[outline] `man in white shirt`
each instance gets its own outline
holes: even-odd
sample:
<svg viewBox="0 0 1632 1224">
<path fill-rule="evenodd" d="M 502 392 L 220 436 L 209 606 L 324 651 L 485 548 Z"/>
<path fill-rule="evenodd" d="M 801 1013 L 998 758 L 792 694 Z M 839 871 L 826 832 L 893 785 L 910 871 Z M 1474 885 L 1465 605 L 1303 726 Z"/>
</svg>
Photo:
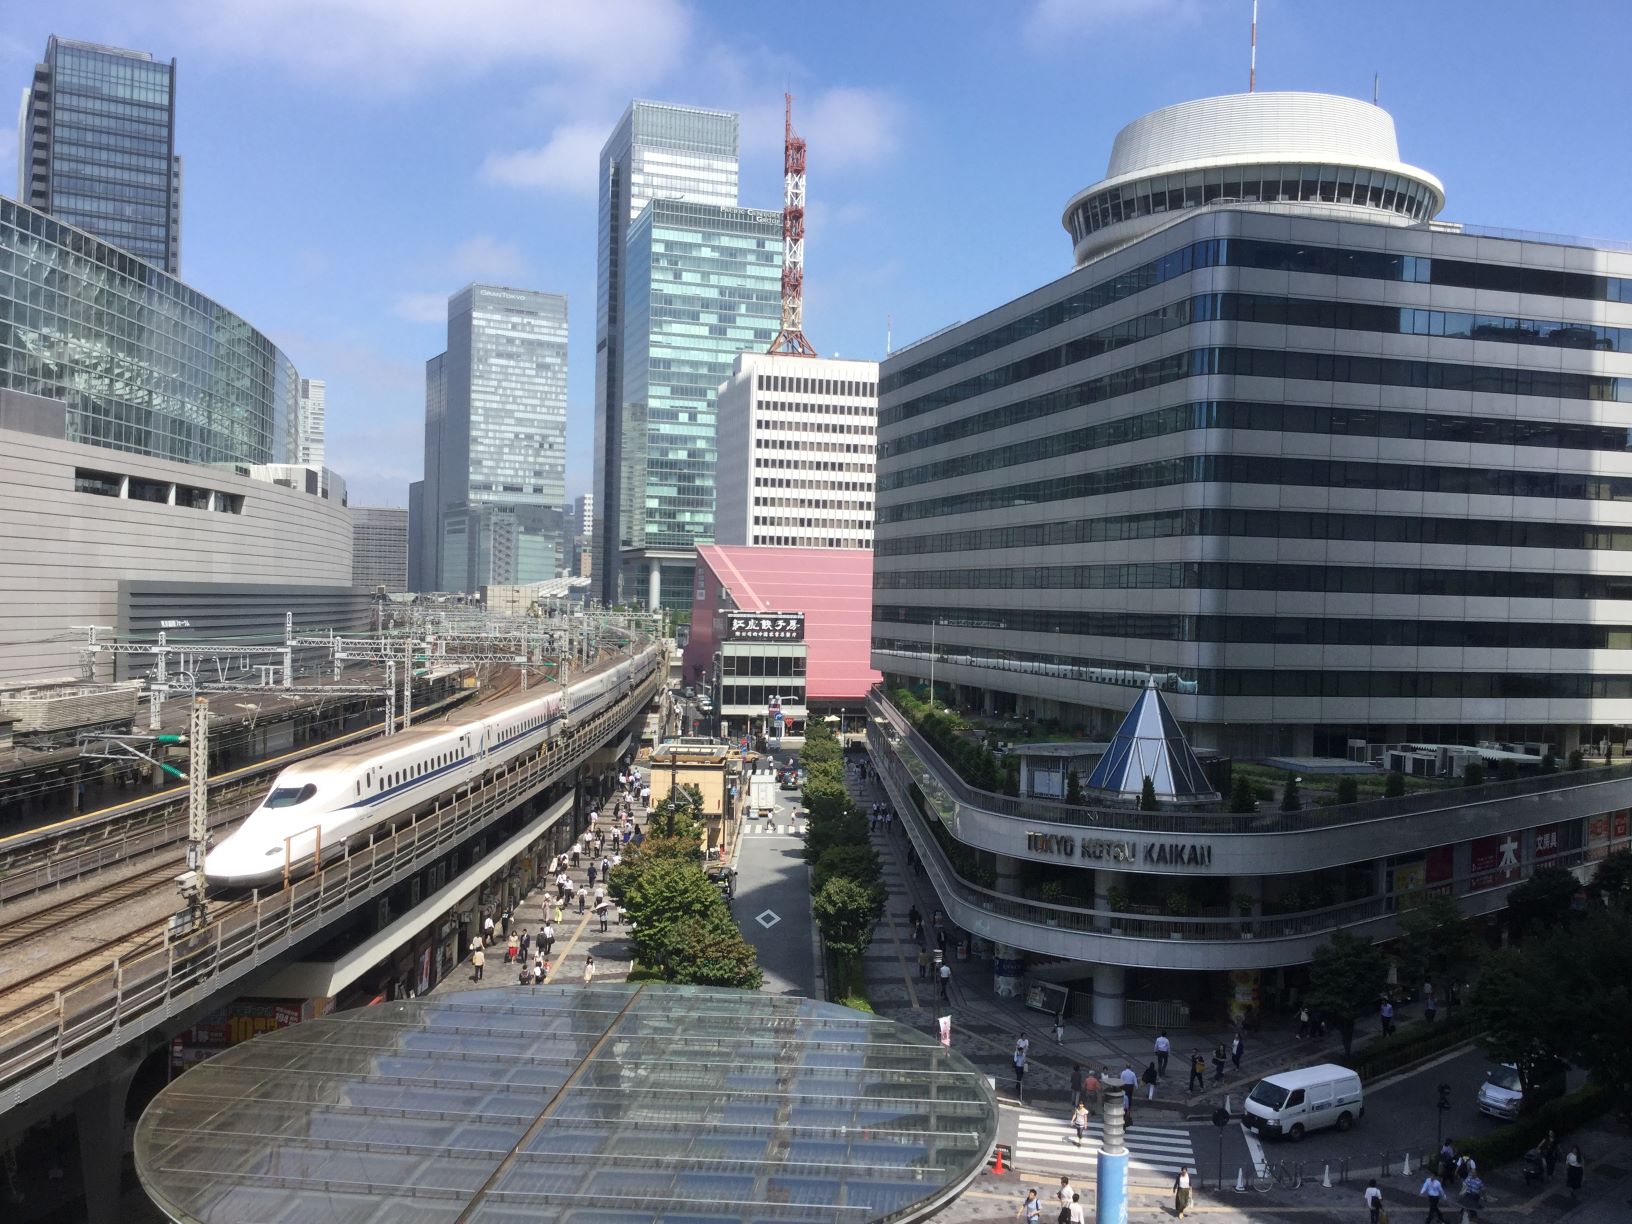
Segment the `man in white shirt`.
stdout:
<svg viewBox="0 0 1632 1224">
<path fill-rule="evenodd" d="M 1440 1206 L 1443 1194 L 1443 1186 L 1438 1177 L 1430 1173 L 1422 1184 L 1419 1195 L 1428 1198 L 1428 1209 L 1424 1224 L 1430 1224 L 1434 1221 L 1439 1221 L 1443 1224 L 1445 1219 L 1441 1213 Z"/>
<path fill-rule="evenodd" d="M 1170 1041 L 1164 1028 L 1155 1040 L 1154 1046 L 1158 1075 L 1165 1077 L 1170 1051 Z"/>
</svg>

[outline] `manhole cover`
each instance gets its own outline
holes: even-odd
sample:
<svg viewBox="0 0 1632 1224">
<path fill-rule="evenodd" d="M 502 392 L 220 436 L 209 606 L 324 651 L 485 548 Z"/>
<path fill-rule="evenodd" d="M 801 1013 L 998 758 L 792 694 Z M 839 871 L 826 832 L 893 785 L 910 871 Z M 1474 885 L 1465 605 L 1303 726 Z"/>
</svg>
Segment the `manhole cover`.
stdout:
<svg viewBox="0 0 1632 1224">
<path fill-rule="evenodd" d="M 761 924 L 764 928 L 768 929 L 780 921 L 780 916 L 771 910 L 767 909 L 756 917 L 756 921 Z"/>
</svg>

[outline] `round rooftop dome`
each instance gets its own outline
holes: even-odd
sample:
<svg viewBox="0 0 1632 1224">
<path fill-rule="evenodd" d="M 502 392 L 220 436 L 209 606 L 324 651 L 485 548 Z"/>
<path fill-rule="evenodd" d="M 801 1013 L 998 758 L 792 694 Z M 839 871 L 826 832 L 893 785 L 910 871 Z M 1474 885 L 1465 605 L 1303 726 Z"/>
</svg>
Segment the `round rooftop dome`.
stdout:
<svg viewBox="0 0 1632 1224">
<path fill-rule="evenodd" d="M 1253 92 L 1202 99 L 1159 109 L 1128 124 L 1116 136 L 1105 178 L 1074 196 L 1066 206 L 1062 222 L 1073 237 L 1077 263 L 1172 220 L 1169 214 L 1204 205 L 1271 207 L 1295 204 L 1385 223 L 1410 224 L 1428 221 L 1444 206 L 1444 190 L 1437 177 L 1400 160 L 1393 119 L 1379 107 L 1351 98 L 1325 94 Z"/>
</svg>

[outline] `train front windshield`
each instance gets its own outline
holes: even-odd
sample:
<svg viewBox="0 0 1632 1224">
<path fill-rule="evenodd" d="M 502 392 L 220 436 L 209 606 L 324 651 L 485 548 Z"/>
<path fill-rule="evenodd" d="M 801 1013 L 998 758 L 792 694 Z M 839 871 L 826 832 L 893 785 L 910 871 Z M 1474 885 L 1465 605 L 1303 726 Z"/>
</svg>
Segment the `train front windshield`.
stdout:
<svg viewBox="0 0 1632 1224">
<path fill-rule="evenodd" d="M 291 807 L 306 801 L 315 795 L 317 789 L 313 783 L 298 787 L 285 787 L 275 788 L 268 796 L 263 806 L 271 809 Z"/>
</svg>

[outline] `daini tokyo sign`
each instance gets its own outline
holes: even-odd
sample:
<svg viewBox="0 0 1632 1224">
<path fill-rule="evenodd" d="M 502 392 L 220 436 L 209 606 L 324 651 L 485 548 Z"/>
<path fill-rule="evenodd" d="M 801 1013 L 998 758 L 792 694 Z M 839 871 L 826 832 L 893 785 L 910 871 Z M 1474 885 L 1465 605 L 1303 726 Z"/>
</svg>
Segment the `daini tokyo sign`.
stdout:
<svg viewBox="0 0 1632 1224">
<path fill-rule="evenodd" d="M 1188 842 L 1176 839 L 1155 839 L 1147 841 L 1133 841 L 1035 831 L 1027 831 L 1025 848 L 1032 853 L 1094 862 L 1140 864 L 1156 867 L 1211 867 L 1213 847 L 1208 843 Z"/>
<path fill-rule="evenodd" d="M 804 613 L 783 613 L 727 611 L 725 615 L 724 640 L 742 642 L 799 642 L 804 640 Z"/>
</svg>

